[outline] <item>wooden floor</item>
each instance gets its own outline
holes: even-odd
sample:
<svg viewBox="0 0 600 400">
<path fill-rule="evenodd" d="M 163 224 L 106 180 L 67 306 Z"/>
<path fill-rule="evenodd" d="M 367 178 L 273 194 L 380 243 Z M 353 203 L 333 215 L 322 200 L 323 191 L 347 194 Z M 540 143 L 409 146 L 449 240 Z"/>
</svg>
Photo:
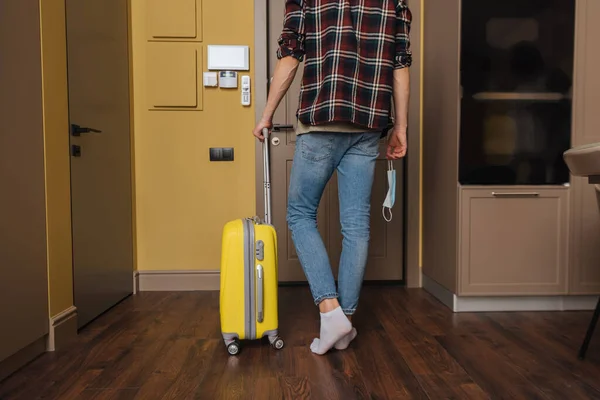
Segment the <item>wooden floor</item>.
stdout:
<svg viewBox="0 0 600 400">
<path fill-rule="evenodd" d="M 238 357 L 229 357 L 220 336 L 217 293 L 196 292 L 174 293 L 143 293 L 127 300 L 84 329 L 72 349 L 43 356 L 0 384 L 0 399 L 209 399 L 401 399 L 406 398 L 429 399 L 600 399 L 600 335 L 594 336 L 587 361 L 577 361 L 576 352 L 591 316 L 590 312 L 465 314 L 454 315 L 422 291 L 390 287 L 365 287 L 355 322 L 359 335 L 349 350 L 317 356 L 310 353 L 308 345 L 318 330 L 318 315 L 306 287 L 281 288 L 281 332 L 287 346 L 278 352 L 264 343 L 247 343 Z"/>
</svg>

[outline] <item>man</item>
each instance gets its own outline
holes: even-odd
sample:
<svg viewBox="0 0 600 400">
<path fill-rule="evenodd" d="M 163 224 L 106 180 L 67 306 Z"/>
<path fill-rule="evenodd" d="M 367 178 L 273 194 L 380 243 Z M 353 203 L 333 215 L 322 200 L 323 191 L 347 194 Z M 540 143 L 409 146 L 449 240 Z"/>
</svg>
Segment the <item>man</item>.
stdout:
<svg viewBox="0 0 600 400">
<path fill-rule="evenodd" d="M 297 118 L 297 137 L 289 187 L 287 220 L 300 261 L 321 316 L 320 337 L 311 343 L 313 353 L 324 354 L 332 348 L 345 349 L 357 334 L 351 323 L 351 317 L 356 310 L 365 270 L 370 236 L 370 201 L 379 141 L 391 121 L 392 97 L 395 120 L 388 139 L 387 159 L 394 160 L 405 156 L 407 148 L 406 134 L 409 93 L 409 67 L 412 61 L 409 45 L 409 32 L 412 17 L 405 0 L 286 0 L 283 32 L 279 38 L 278 58 L 267 103 L 261 120 L 252 133 L 262 141 L 262 128 L 271 128 L 273 115 L 294 79 L 299 63 L 305 61 Z M 340 262 L 337 290 L 326 250 L 317 228 L 316 217 L 320 200 L 325 187 L 335 170 L 337 171 L 343 246 Z"/>
</svg>

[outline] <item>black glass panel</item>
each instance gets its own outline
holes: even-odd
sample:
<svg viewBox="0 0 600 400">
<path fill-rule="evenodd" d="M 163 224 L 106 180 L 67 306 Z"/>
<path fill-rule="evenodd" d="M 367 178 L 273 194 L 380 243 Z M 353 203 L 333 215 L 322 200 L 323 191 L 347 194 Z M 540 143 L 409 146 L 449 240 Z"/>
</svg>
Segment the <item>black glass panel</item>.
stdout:
<svg viewBox="0 0 600 400">
<path fill-rule="evenodd" d="M 575 0 L 462 0 L 461 71 L 462 96 L 461 101 L 460 166 L 460 182 L 466 185 L 473 184 L 540 185 L 569 183 L 569 173 L 561 155 L 571 144 L 571 100 L 573 73 Z"/>
</svg>

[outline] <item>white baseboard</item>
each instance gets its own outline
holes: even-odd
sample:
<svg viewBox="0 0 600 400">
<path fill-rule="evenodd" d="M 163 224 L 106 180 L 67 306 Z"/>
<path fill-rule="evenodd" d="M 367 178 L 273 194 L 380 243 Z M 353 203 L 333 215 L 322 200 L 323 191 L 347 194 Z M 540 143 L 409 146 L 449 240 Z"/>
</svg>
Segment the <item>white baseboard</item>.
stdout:
<svg viewBox="0 0 600 400">
<path fill-rule="evenodd" d="M 77 332 L 78 328 L 77 323 L 77 309 L 74 305 L 49 319 L 49 332 L 46 347 L 47 351 L 55 351 L 60 349 L 67 345 L 72 340 L 77 337 Z"/>
<path fill-rule="evenodd" d="M 192 270 L 178 271 L 158 271 L 140 270 L 134 272 L 134 293 L 146 291 L 210 291 L 219 290 L 220 286 L 220 275 L 219 271 Z"/>
<path fill-rule="evenodd" d="M 502 312 L 525 311 L 563 311 L 594 310 L 598 300 L 598 296 L 563 295 L 549 296 L 458 296 L 424 274 L 423 275 L 423 288 L 435 297 L 454 312 Z"/>
</svg>

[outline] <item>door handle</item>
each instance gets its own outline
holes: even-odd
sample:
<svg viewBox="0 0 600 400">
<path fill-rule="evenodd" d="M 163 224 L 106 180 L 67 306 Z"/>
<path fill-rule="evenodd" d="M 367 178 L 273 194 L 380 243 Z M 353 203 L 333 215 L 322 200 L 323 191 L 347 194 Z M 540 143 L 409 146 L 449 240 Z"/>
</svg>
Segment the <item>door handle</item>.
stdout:
<svg viewBox="0 0 600 400">
<path fill-rule="evenodd" d="M 289 124 L 274 124 L 272 130 L 276 132 L 278 132 L 285 129 L 293 129 L 294 127 L 293 125 Z"/>
<path fill-rule="evenodd" d="M 100 133 L 103 131 L 92 128 L 86 127 L 82 127 L 79 125 L 75 124 L 71 124 L 71 135 L 74 136 L 79 136 L 83 133 Z"/>
</svg>

